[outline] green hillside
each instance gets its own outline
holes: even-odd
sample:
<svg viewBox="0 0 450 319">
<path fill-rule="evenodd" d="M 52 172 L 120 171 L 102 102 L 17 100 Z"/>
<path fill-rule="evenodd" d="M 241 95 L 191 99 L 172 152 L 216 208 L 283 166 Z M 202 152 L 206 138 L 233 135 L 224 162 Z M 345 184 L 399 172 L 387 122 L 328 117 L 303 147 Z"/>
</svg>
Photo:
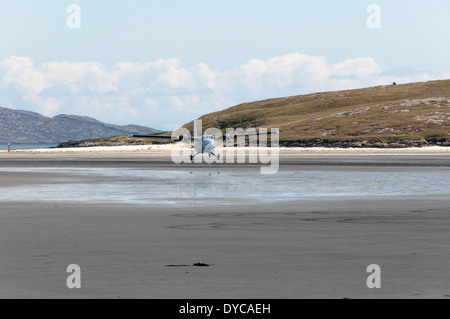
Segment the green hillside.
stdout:
<svg viewBox="0 0 450 319">
<path fill-rule="evenodd" d="M 242 104 L 202 116 L 203 128 L 214 127 L 222 129 L 229 127 L 251 127 L 280 128 L 280 145 L 293 146 L 311 146 L 315 145 L 352 146 L 417 146 L 430 144 L 450 145 L 450 80 L 437 81 L 399 85 L 380 86 L 363 89 L 321 93 L 273 99 Z M 184 126 L 192 130 L 192 122 Z"/>
<path fill-rule="evenodd" d="M 120 135 L 107 138 L 72 141 L 65 142 L 58 145 L 58 148 L 88 147 L 105 146 L 113 146 L 136 145 L 154 145 L 171 143 L 171 141 L 164 140 L 160 139 L 142 138 L 135 138 L 128 135 Z"/>
<path fill-rule="evenodd" d="M 201 117 L 203 128 L 217 127 L 223 131 L 227 128 L 278 128 L 280 132 L 280 145 L 285 146 L 385 147 L 402 147 L 432 145 L 450 146 L 450 80 L 373 87 L 364 89 L 319 93 L 273 99 L 242 104 L 217 112 L 207 114 Z M 60 147 L 109 145 L 156 144 L 169 142 L 163 140 L 130 138 L 126 135 L 112 138 L 64 143 Z M 192 131 L 192 121 L 183 126 Z"/>
</svg>

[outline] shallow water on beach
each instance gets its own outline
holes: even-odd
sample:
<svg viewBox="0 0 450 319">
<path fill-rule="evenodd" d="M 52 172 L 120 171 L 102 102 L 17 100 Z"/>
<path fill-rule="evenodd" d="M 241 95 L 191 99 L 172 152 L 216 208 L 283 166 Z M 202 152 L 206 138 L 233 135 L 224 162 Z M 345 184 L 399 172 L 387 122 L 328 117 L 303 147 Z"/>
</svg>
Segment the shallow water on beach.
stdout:
<svg viewBox="0 0 450 319">
<path fill-rule="evenodd" d="M 356 170 L 342 170 L 338 169 L 281 171 L 274 175 L 261 175 L 257 172 L 224 170 L 198 171 L 101 168 L 0 168 L 0 201 L 25 201 L 29 202 L 52 201 L 98 203 L 156 204 L 181 206 L 188 205 L 269 202 L 297 200 L 313 200 L 395 196 L 450 195 L 450 169 L 420 167 L 406 170 L 398 169 Z M 27 183 L 23 182 L 6 186 L 1 181 L 2 173 L 14 178 L 14 174 L 43 174 L 42 182 Z"/>
</svg>

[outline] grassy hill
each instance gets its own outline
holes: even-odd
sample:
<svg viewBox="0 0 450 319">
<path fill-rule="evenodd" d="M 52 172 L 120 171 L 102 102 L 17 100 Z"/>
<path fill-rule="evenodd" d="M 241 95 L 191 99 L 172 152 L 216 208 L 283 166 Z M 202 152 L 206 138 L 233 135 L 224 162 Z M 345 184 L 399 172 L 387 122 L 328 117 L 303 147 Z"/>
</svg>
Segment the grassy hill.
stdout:
<svg viewBox="0 0 450 319">
<path fill-rule="evenodd" d="M 107 146 L 114 146 L 135 145 L 139 145 L 166 144 L 172 141 L 169 141 L 160 139 L 140 138 L 135 138 L 128 135 L 119 135 L 114 137 L 95 139 L 91 139 L 72 141 L 65 142 L 58 145 L 58 148 L 65 148 L 84 147 Z"/>
<path fill-rule="evenodd" d="M 346 147 L 402 147 L 432 145 L 441 145 L 450 146 L 450 80 L 442 80 L 429 82 L 382 86 L 353 90 L 319 93 L 266 100 L 242 104 L 202 116 L 203 128 L 217 127 L 223 131 L 227 128 L 247 128 L 251 127 L 276 128 L 280 129 L 280 146 L 323 146 Z M 162 140 L 136 139 L 126 137 L 117 137 L 110 139 L 84 141 L 78 146 L 140 144 L 162 143 Z M 192 121 L 183 126 L 192 131 Z"/>
<path fill-rule="evenodd" d="M 450 80 L 436 81 L 398 85 L 381 86 L 362 89 L 320 93 L 273 99 L 242 104 L 202 116 L 203 128 L 214 127 L 222 129 L 229 127 L 259 127 L 280 129 L 280 144 L 289 146 L 417 146 L 430 144 L 450 145 Z M 192 130 L 192 122 L 184 126 Z"/>
</svg>

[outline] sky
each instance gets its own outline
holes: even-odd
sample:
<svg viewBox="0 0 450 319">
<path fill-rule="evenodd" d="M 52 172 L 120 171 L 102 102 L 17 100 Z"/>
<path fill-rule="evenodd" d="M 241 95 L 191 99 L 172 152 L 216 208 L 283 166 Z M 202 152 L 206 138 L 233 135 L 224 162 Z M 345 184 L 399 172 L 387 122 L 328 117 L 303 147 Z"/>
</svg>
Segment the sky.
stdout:
<svg viewBox="0 0 450 319">
<path fill-rule="evenodd" d="M 293 0 L 96 0 L 0 0 L 0 106 L 37 112 L 51 117 L 62 113 L 89 116 L 105 122 L 122 125 L 139 124 L 165 130 L 172 130 L 206 113 L 217 111 L 242 103 L 270 98 L 389 84 L 444 79 L 450 79 L 450 0 L 417 1 L 413 0 L 319 0 L 315 1 Z"/>
</svg>

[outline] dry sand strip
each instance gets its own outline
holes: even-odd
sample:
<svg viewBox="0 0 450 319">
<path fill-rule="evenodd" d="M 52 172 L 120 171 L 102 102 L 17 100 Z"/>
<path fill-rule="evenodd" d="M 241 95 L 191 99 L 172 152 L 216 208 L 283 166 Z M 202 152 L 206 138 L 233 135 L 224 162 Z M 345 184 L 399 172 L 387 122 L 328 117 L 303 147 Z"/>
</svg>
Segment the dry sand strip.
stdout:
<svg viewBox="0 0 450 319">
<path fill-rule="evenodd" d="M 178 209 L 167 206 L 103 205 L 68 203 L 0 203 L 0 298 L 446 298 L 450 297 L 450 200 L 444 197 L 424 198 L 411 198 L 285 202 L 275 204 L 253 205 L 208 206 Z M 66 284 L 68 264 L 78 264 L 81 268 L 81 289 L 67 289 Z M 368 289 L 366 268 L 371 264 L 378 264 L 381 268 L 381 289 Z M 204 263 L 210 267 L 194 267 L 194 263 Z"/>
<path fill-rule="evenodd" d="M 303 148 L 299 147 L 291 147 L 293 148 L 283 147 L 279 148 L 280 155 L 286 156 L 305 155 L 317 156 L 318 155 L 338 155 L 347 156 L 360 155 L 364 156 L 369 155 L 378 155 L 382 156 L 403 155 L 415 156 L 426 155 L 450 155 L 450 147 L 432 146 L 427 147 L 397 148 L 336 148 L 314 147 Z M 138 153 L 161 154 L 170 155 L 174 145 L 141 145 L 119 146 L 82 147 L 76 148 L 52 148 L 42 149 L 20 150 L 13 150 L 7 155 L 30 154 L 50 154 L 54 155 L 61 154 L 87 154 L 110 153 L 129 153 L 134 154 Z M 0 156 L 5 156 L 8 152 L 5 150 L 0 150 Z M 217 148 L 218 152 L 225 152 L 227 148 Z M 241 148 L 235 147 L 236 151 Z M 249 150 L 248 146 L 245 150 Z"/>
</svg>

